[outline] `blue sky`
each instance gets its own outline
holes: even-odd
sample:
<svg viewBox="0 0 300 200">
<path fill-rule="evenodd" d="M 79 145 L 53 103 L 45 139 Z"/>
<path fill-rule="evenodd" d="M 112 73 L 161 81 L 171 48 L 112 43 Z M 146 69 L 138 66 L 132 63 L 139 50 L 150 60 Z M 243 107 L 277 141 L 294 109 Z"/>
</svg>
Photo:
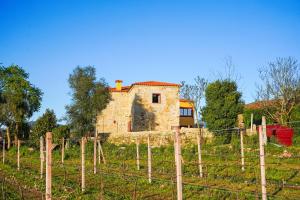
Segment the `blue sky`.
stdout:
<svg viewBox="0 0 300 200">
<path fill-rule="evenodd" d="M 142 0 L 134 1 L 127 0 L 87 1 L 66 0 L 56 1 L 32 1 L 0 0 L 0 63 L 7 66 L 13 63 L 22 66 L 30 75 L 30 79 L 32 83 L 42 89 L 44 93 L 42 107 L 39 113 L 34 114 L 33 120 L 48 108 L 54 109 L 59 118 L 65 114 L 64 106 L 70 103 L 69 87 L 67 81 L 69 75 L 77 65 L 85 66 L 92 65 L 97 68 L 97 77 L 104 77 L 110 85 L 114 85 L 114 80 L 121 79 L 127 84 L 139 81 L 154 80 L 179 83 L 182 79 L 191 83 L 196 75 L 213 80 L 218 78 L 216 74 L 224 72 L 224 59 L 230 56 L 240 77 L 239 87 L 246 102 L 254 101 L 255 94 L 255 84 L 258 80 L 258 68 L 279 57 L 292 56 L 300 60 L 300 1 L 281 0 L 263 1 L 227 1 L 223 0 L 191 1 Z"/>
</svg>

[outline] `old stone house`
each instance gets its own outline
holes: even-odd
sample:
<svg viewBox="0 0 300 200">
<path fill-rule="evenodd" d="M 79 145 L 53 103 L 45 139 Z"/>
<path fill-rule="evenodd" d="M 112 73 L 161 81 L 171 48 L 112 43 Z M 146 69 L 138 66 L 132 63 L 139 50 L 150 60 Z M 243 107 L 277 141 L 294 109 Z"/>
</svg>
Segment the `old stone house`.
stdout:
<svg viewBox="0 0 300 200">
<path fill-rule="evenodd" d="M 142 131 L 170 131 L 172 126 L 179 126 L 179 125 L 187 127 L 194 125 L 193 115 L 192 102 L 179 99 L 179 91 L 180 85 L 175 83 L 159 82 L 155 81 L 139 82 L 134 83 L 129 86 L 123 86 L 121 80 L 116 80 L 116 85 L 114 88 L 110 88 L 112 99 L 106 108 L 97 117 L 97 125 L 96 123 L 97 132 L 102 133 L 118 133 Z"/>
</svg>

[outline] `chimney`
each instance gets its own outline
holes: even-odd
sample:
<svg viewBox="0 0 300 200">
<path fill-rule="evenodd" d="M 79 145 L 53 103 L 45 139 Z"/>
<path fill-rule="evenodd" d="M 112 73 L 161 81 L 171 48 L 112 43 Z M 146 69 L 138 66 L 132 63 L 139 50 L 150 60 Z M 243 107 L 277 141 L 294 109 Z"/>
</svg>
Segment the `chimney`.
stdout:
<svg viewBox="0 0 300 200">
<path fill-rule="evenodd" d="M 124 81 L 120 80 L 116 80 L 115 82 L 116 86 L 116 90 L 119 91 L 121 91 L 122 87 L 122 82 Z"/>
</svg>

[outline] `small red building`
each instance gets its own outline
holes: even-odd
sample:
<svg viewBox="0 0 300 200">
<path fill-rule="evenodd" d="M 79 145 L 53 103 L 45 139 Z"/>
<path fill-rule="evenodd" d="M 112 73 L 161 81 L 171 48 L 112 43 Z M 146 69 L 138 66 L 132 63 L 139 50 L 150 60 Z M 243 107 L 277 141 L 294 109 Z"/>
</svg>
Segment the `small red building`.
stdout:
<svg viewBox="0 0 300 200">
<path fill-rule="evenodd" d="M 294 133 L 294 130 L 292 128 L 280 125 L 267 125 L 267 136 L 268 138 L 275 137 L 278 142 L 279 143 L 286 146 L 290 146 L 292 145 L 292 141 Z"/>
</svg>

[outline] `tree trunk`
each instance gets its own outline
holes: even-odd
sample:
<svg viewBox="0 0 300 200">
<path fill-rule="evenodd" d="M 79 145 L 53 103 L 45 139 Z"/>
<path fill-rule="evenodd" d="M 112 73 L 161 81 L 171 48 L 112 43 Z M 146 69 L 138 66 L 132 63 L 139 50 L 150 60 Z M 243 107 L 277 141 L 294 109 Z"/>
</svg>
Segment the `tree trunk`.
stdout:
<svg viewBox="0 0 300 200">
<path fill-rule="evenodd" d="M 10 134 L 9 125 L 6 130 L 7 142 L 7 149 L 10 149 L 11 141 Z"/>
</svg>

